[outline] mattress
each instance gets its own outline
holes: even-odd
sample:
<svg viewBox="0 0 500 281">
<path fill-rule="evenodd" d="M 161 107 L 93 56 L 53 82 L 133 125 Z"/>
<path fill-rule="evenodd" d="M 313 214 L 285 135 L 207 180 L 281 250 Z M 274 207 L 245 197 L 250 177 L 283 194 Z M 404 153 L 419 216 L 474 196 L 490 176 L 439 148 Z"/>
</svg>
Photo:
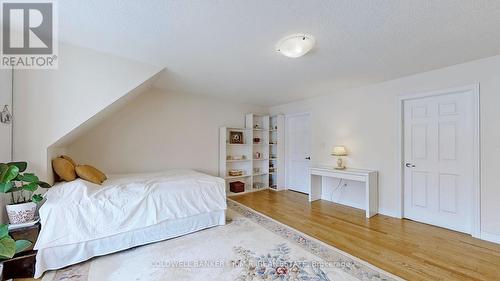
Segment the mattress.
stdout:
<svg viewBox="0 0 500 281">
<path fill-rule="evenodd" d="M 190 170 L 171 170 L 163 172 L 144 174 L 113 175 L 100 186 L 80 179 L 71 182 L 55 184 L 45 195 L 46 201 L 39 210 L 42 228 L 35 246 L 35 250 L 41 250 L 82 243 L 111 237 L 156 225 L 168 221 L 173 221 L 219 211 L 223 211 L 227 208 L 225 190 L 225 183 L 223 179 Z"/>
<path fill-rule="evenodd" d="M 215 226 L 225 225 L 225 211 L 215 211 L 212 212 L 175 220 L 168 220 L 152 226 L 119 234 L 112 236 L 85 242 L 42 249 L 37 252 L 35 270 L 35 278 L 40 278 L 45 271 L 63 268 L 67 266 L 79 263 L 95 257 L 109 254 L 139 246 L 181 236 Z M 54 279 L 54 271 L 44 275 L 43 281 Z"/>
</svg>

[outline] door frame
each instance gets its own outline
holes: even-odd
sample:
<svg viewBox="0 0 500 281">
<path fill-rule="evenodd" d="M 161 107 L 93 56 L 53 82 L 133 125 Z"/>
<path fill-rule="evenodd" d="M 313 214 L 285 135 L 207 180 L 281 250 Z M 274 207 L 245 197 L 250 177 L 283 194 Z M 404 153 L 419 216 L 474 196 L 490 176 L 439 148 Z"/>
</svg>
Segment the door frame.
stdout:
<svg viewBox="0 0 500 281">
<path fill-rule="evenodd" d="M 312 120 L 312 116 L 311 112 L 301 112 L 297 113 L 285 114 L 285 128 L 284 132 L 285 138 L 285 174 L 284 172 L 285 180 L 285 184 L 287 191 L 289 188 L 289 161 L 290 157 L 289 152 L 290 154 L 289 147 L 289 142 L 287 141 L 289 128 L 288 127 L 288 122 L 290 117 L 294 117 L 304 115 L 308 115 L 310 119 L 310 121 Z M 310 126 L 311 132 L 309 149 L 311 154 L 312 154 L 312 122 L 310 122 Z M 308 185 L 310 185 L 310 179 L 308 176 Z"/>
<path fill-rule="evenodd" d="M 404 102 L 408 100 L 459 93 L 470 92 L 473 97 L 473 132 L 474 130 L 472 153 L 473 151 L 473 182 L 471 204 L 471 235 L 479 239 L 481 235 L 481 171 L 481 141 L 480 118 L 480 85 L 478 83 L 461 87 L 451 88 L 414 94 L 402 95 L 397 97 L 397 145 L 396 174 L 397 198 L 399 210 L 399 218 L 404 218 L 404 128 Z"/>
</svg>

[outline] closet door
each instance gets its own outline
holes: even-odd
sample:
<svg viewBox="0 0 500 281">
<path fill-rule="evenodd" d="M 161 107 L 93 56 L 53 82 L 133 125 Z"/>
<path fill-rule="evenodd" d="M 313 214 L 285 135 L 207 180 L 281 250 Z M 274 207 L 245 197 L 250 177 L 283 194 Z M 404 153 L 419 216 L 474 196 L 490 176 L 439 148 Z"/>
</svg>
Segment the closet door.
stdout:
<svg viewBox="0 0 500 281">
<path fill-rule="evenodd" d="M 311 165 L 311 133 L 310 114 L 307 113 L 301 114 L 290 115 L 286 117 L 286 158 L 287 164 L 286 171 L 287 183 L 287 188 L 296 191 L 304 193 L 309 193 L 309 169 Z"/>
<path fill-rule="evenodd" d="M 471 94 L 465 93 L 457 93 L 416 99 L 405 101 L 404 108 L 404 149 L 405 161 L 404 214 L 406 218 L 471 234 L 471 217 L 473 177 L 473 140 L 474 136 L 473 125 L 473 111 Z"/>
</svg>

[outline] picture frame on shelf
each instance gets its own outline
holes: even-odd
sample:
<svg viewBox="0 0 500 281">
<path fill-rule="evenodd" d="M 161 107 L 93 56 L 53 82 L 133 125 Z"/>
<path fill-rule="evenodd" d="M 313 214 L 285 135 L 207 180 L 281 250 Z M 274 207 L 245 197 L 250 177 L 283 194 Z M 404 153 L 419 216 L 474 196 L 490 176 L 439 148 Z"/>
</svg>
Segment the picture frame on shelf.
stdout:
<svg viewBox="0 0 500 281">
<path fill-rule="evenodd" d="M 243 132 L 239 131 L 230 131 L 229 140 L 230 144 L 244 144 L 244 141 Z"/>
</svg>

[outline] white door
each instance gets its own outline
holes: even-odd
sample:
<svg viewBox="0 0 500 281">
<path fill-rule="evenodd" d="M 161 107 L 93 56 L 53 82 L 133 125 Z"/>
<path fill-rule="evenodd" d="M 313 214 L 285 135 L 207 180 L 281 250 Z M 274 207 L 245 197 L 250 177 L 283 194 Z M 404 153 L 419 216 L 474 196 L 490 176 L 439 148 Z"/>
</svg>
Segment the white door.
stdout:
<svg viewBox="0 0 500 281">
<path fill-rule="evenodd" d="M 455 230 L 467 233 L 471 233 L 473 178 L 474 113 L 473 96 L 470 92 L 465 92 L 408 100 L 404 102 L 404 201 L 404 216 L 410 219 Z"/>
<path fill-rule="evenodd" d="M 287 168 L 286 172 L 287 178 L 287 186 L 289 189 L 304 193 L 309 193 L 309 170 L 311 161 L 310 144 L 311 135 L 310 114 L 302 114 L 298 115 L 286 116 L 287 121 L 286 132 L 287 156 L 286 154 Z"/>
</svg>

